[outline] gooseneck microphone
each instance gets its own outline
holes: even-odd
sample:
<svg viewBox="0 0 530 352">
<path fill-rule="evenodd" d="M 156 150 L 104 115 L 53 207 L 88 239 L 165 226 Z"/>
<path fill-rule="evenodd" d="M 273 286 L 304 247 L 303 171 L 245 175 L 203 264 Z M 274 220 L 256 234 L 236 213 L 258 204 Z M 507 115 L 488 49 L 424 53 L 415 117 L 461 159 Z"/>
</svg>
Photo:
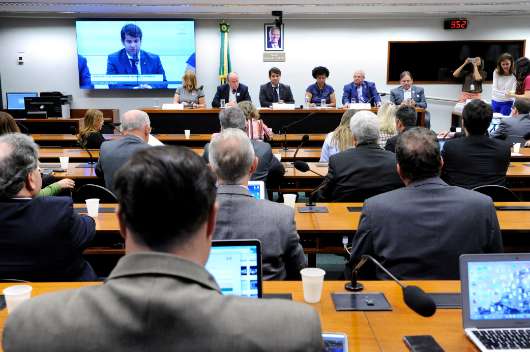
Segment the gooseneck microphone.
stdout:
<svg viewBox="0 0 530 352">
<path fill-rule="evenodd" d="M 310 168 L 307 162 L 300 160 L 295 160 L 293 163 L 293 165 L 298 171 L 305 172 L 309 171 L 319 176 L 324 177 L 326 177 L 325 176 L 311 169 Z"/>
<path fill-rule="evenodd" d="M 293 122 L 283 126 L 279 129 L 279 133 L 284 135 L 284 144 L 283 149 L 284 151 L 288 151 L 287 142 L 287 132 L 289 128 L 298 124 L 304 121 L 318 113 L 319 113 L 319 111 L 315 111 L 308 114 L 302 118 Z"/>
<path fill-rule="evenodd" d="M 297 147 L 293 156 L 293 160 L 295 160 L 298 152 L 299 152 L 299 150 L 303 145 L 305 143 L 310 139 L 308 135 L 306 133 L 302 138 L 300 143 Z"/>
<path fill-rule="evenodd" d="M 420 315 L 425 317 L 429 317 L 435 314 L 436 310 L 436 305 L 430 296 L 417 286 L 412 285 L 410 286 L 405 286 L 391 273 L 380 263 L 370 255 L 362 255 L 360 260 L 352 271 L 352 277 L 351 282 L 345 285 L 345 289 L 349 291 L 360 291 L 364 288 L 362 284 L 357 281 L 358 272 L 368 259 L 372 262 L 402 288 L 403 296 L 405 304 L 415 312 Z"/>
</svg>

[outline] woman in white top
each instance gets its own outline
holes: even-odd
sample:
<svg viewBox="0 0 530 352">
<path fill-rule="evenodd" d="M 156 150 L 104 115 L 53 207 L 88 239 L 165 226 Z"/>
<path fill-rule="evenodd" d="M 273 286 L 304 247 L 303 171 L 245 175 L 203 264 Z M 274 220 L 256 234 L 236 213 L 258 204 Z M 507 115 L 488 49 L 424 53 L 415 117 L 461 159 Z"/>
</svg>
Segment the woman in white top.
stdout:
<svg viewBox="0 0 530 352">
<path fill-rule="evenodd" d="M 320 162 L 329 162 L 329 157 L 352 147 L 353 147 L 352 140 L 352 136 L 350 128 L 350 121 L 352 117 L 359 110 L 350 109 L 342 114 L 341 120 L 338 127 L 332 132 L 328 133 L 323 144 L 321 152 Z"/>
<path fill-rule="evenodd" d="M 498 59 L 496 68 L 493 73 L 492 100 L 492 106 L 493 112 L 501 113 L 501 114 L 509 117 L 513 103 L 513 99 L 510 95 L 510 91 L 515 91 L 516 85 L 516 78 L 514 74 L 514 61 L 512 55 L 508 53 L 503 53 Z"/>
</svg>

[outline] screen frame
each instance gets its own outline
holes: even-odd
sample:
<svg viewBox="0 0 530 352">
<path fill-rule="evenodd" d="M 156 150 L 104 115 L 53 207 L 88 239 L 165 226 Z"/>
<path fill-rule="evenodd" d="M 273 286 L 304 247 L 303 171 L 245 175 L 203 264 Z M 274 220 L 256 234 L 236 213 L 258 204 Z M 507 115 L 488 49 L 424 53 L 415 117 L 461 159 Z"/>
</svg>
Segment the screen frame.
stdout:
<svg viewBox="0 0 530 352">
<path fill-rule="evenodd" d="M 13 108 L 9 106 L 9 95 L 12 94 L 34 94 L 36 95 L 28 95 L 23 97 L 39 97 L 39 92 L 6 92 L 6 109 L 11 110 L 25 110 L 25 104 L 24 107 L 21 109 Z"/>
<path fill-rule="evenodd" d="M 459 261 L 461 285 L 462 305 L 462 318 L 464 329 L 473 328 L 497 328 L 501 327 L 506 328 L 517 328 L 528 327 L 528 323 L 530 319 L 509 319 L 501 320 L 497 319 L 485 320 L 474 320 L 470 319 L 470 307 L 468 283 L 469 283 L 468 268 L 468 263 L 477 262 L 491 262 L 514 261 L 526 261 L 530 262 L 530 253 L 506 253 L 504 254 L 465 254 L 461 255 Z"/>
</svg>

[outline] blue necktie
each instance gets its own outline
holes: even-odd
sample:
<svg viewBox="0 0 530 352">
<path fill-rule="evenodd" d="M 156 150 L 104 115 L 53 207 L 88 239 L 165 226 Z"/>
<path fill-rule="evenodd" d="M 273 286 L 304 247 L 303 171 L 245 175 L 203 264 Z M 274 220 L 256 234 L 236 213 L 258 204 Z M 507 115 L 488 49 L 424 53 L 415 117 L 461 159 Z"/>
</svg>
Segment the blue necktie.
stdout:
<svg viewBox="0 0 530 352">
<path fill-rule="evenodd" d="M 134 58 L 130 59 L 130 60 L 132 68 L 132 72 L 133 74 L 137 74 L 139 73 L 138 70 L 137 66 L 138 60 L 139 59 L 135 59 Z"/>
</svg>

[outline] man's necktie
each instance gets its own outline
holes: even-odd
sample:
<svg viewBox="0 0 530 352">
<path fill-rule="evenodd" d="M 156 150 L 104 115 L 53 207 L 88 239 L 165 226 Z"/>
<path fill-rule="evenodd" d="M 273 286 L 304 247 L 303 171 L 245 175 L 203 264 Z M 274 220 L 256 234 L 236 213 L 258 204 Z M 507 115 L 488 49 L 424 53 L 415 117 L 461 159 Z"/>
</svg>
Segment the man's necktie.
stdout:
<svg viewBox="0 0 530 352">
<path fill-rule="evenodd" d="M 135 58 L 131 59 L 130 60 L 132 68 L 132 72 L 133 74 L 137 74 L 139 73 L 138 71 L 137 62 L 138 64 L 138 59 L 133 59 Z"/>
<path fill-rule="evenodd" d="M 277 102 L 279 101 L 278 88 L 279 87 L 273 87 L 273 102 Z"/>
</svg>

